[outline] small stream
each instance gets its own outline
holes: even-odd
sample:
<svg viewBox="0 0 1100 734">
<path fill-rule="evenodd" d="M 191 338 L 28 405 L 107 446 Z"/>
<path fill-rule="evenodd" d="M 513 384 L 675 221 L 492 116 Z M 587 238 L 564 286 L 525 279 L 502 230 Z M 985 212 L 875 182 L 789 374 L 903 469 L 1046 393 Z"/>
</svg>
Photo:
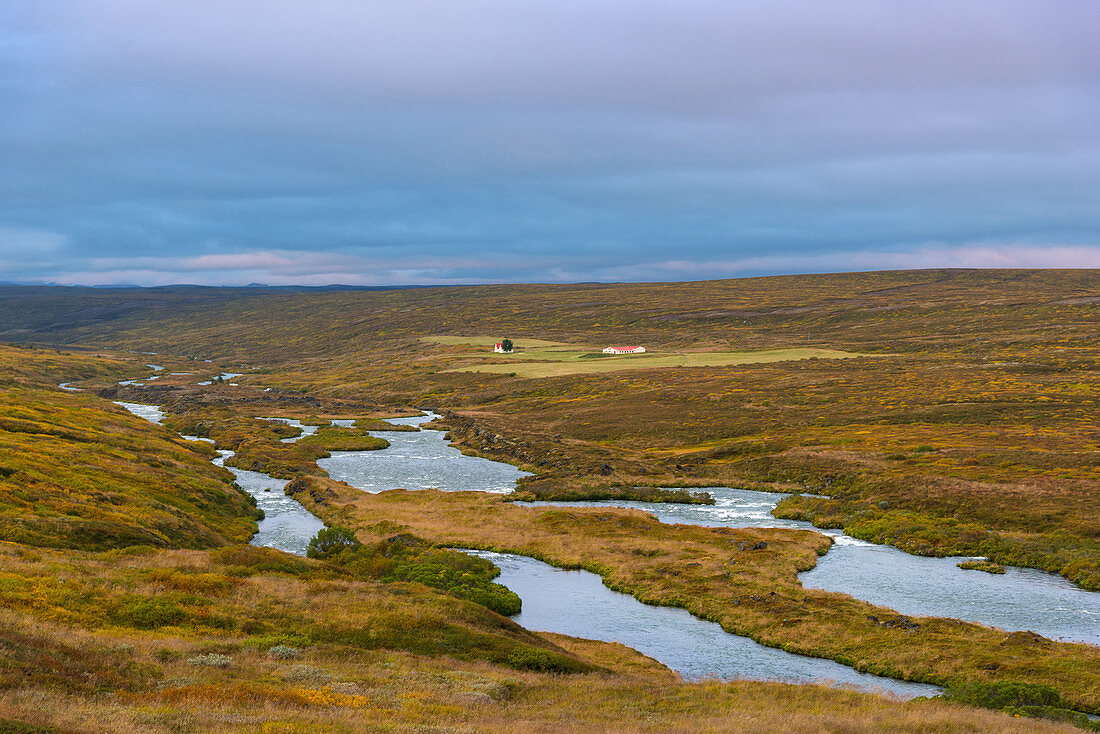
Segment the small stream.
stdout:
<svg viewBox="0 0 1100 734">
<path fill-rule="evenodd" d="M 256 499 L 258 508 L 264 511 L 266 517 L 258 522 L 258 531 L 250 542 L 254 545 L 274 548 L 298 555 L 305 555 L 310 539 L 321 529 L 325 527 L 324 523 L 294 499 L 284 494 L 284 488 L 288 482 L 262 473 L 230 467 L 224 467 L 232 473 L 238 486 Z M 114 401 L 135 415 L 162 426 L 164 414 L 158 406 Z M 226 450 L 218 450 L 219 456 L 211 462 L 220 467 L 234 452 Z M 194 436 L 181 436 L 188 440 L 212 442 L 211 440 Z M 298 425 L 297 421 L 285 419 L 275 419 Z M 302 435 L 315 432 L 317 427 L 302 427 L 314 429 Z M 297 441 L 301 436 L 283 441 Z"/>
</svg>

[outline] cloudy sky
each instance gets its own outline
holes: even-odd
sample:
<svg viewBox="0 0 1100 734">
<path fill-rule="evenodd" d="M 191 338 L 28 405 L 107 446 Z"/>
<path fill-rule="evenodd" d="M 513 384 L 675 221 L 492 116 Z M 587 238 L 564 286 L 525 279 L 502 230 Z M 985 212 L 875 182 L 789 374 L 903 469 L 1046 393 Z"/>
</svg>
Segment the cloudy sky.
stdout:
<svg viewBox="0 0 1100 734">
<path fill-rule="evenodd" d="M 756 274 L 931 267 L 1100 267 L 1100 4 L 1095 0 L 774 0 L 753 3 L 721 0 L 0 0 L 0 281 L 87 284 L 373 284 L 694 279 Z"/>
</svg>

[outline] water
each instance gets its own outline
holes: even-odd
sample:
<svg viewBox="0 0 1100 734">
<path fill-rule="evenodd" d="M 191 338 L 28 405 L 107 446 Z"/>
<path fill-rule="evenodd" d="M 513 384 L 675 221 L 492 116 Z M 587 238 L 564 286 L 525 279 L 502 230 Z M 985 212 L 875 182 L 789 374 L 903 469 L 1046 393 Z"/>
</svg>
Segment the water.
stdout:
<svg viewBox="0 0 1100 734">
<path fill-rule="evenodd" d="M 73 387 L 69 382 L 58 384 L 58 387 L 63 390 L 72 392 L 83 391 L 82 388 Z"/>
<path fill-rule="evenodd" d="M 117 384 L 121 386 L 141 386 L 144 384 L 141 380 L 153 380 L 160 379 L 160 375 L 155 375 L 144 378 L 137 378 L 120 381 Z M 155 371 L 160 371 L 164 369 L 163 366 L 154 364 L 145 365 Z"/>
<path fill-rule="evenodd" d="M 939 688 L 865 675 L 833 661 L 791 654 L 725 632 L 719 625 L 696 618 L 685 610 L 646 606 L 632 597 L 606 589 L 598 576 L 586 572 L 563 571 L 523 556 L 476 552 L 501 566 L 503 575 L 497 580 L 518 593 L 523 601 L 523 612 L 514 619 L 524 626 L 588 638 L 622 642 L 666 664 L 688 678 L 705 677 L 775 679 L 798 681 L 831 681 L 872 689 L 884 689 L 906 697 L 939 694 Z M 506 464 L 463 455 L 444 440 L 442 432 L 426 430 L 418 432 L 376 432 L 391 441 L 391 447 L 380 451 L 334 453 L 332 458 L 317 462 L 335 478 L 372 493 L 395 488 L 416 489 L 473 490 L 507 492 L 524 473 Z M 439 416 L 429 413 L 423 416 L 389 420 L 393 424 L 419 425 Z M 768 505 L 757 500 L 760 507 L 750 510 L 762 519 Z"/>
<path fill-rule="evenodd" d="M 263 417 L 258 420 L 264 420 L 280 422 L 300 429 L 303 432 L 297 436 L 288 438 L 280 439 L 281 442 L 288 443 L 292 443 L 313 434 L 317 432 L 319 426 L 314 426 L 302 424 L 299 420 L 295 419 L 272 417 Z"/>
<path fill-rule="evenodd" d="M 507 464 L 464 455 L 447 441 L 442 431 L 422 430 L 418 432 L 377 431 L 370 434 L 384 438 L 392 444 L 384 450 L 344 452 L 332 452 L 332 457 L 316 462 L 334 478 L 371 493 L 400 488 L 414 490 L 434 488 L 445 491 L 474 490 L 495 493 L 505 493 L 514 490 L 517 479 L 530 474 Z M 440 417 L 432 412 L 421 416 L 387 420 L 396 425 L 418 425 Z"/>
<path fill-rule="evenodd" d="M 219 375 L 220 380 L 223 381 L 230 380 L 241 376 L 245 373 L 238 373 L 224 372 Z M 206 380 L 195 383 L 201 386 L 213 385 L 213 380 Z M 181 374 L 193 374 L 191 373 L 178 373 Z M 212 360 L 205 360 L 206 362 L 210 362 Z"/>
<path fill-rule="evenodd" d="M 593 573 L 558 570 L 527 557 L 486 553 L 504 571 L 499 580 L 523 598 L 525 611 L 515 619 L 524 626 L 590 638 L 621 642 L 652 656 L 690 679 L 707 676 L 781 679 L 797 681 L 827 680 L 864 687 L 881 688 L 903 696 L 932 695 L 939 689 L 861 674 L 836 662 L 790 654 L 722 631 L 718 625 L 697 619 L 684 610 L 646 606 L 629 596 L 609 591 Z M 1029 629 L 1052 638 L 1100 643 L 1100 594 L 1080 590 L 1059 577 L 1025 569 L 1010 569 L 1003 577 L 955 568 L 956 559 L 923 558 L 844 536 L 840 531 L 820 531 L 832 536 L 835 544 L 814 570 L 799 575 L 805 586 L 843 592 L 908 614 L 956 617 L 1012 630 Z M 340 452 L 318 462 L 333 477 L 370 492 L 399 488 L 508 492 L 525 473 L 509 465 L 463 455 L 435 431 L 372 433 L 391 441 L 390 448 L 378 451 Z M 709 488 L 716 505 L 687 505 L 617 501 L 566 503 L 518 503 L 536 505 L 633 507 L 655 515 L 661 522 L 734 527 L 780 527 L 817 530 L 807 523 L 773 518 L 769 512 L 784 495 L 729 488 Z M 323 524 L 280 491 L 286 483 L 257 473 L 231 469 L 270 518 L 286 517 L 285 538 L 274 531 L 258 543 L 301 553 L 309 539 Z M 419 425 L 439 416 L 429 415 L 389 420 L 393 424 Z M 124 405 L 156 411 L 155 406 Z M 277 419 L 300 427 L 298 420 Z"/>
<path fill-rule="evenodd" d="M 608 589 L 597 575 L 584 571 L 565 571 L 524 556 L 478 551 L 466 551 L 491 561 L 503 571 L 497 581 L 517 593 L 522 601 L 522 612 L 512 619 L 526 628 L 624 644 L 665 664 L 690 681 L 705 678 L 775 680 L 803 683 L 827 683 L 888 692 L 904 698 L 937 695 L 943 691 L 935 686 L 899 681 L 862 673 L 834 661 L 797 655 L 759 644 L 747 638 L 726 633 L 718 624 L 698 619 L 683 609 L 648 606 L 630 596 Z"/>
<path fill-rule="evenodd" d="M 593 506 L 635 508 L 656 516 L 662 522 L 710 526 L 786 528 L 812 530 L 832 536 L 834 545 L 814 569 L 798 576 L 805 587 L 845 593 L 907 615 L 955 618 L 1011 631 L 1031 630 L 1051 639 L 1100 644 L 1100 593 L 1084 591 L 1062 577 L 1033 569 L 1009 568 L 1003 576 L 959 569 L 955 564 L 967 558 L 930 558 L 911 555 L 890 546 L 872 544 L 845 535 L 840 530 L 820 530 L 805 522 L 777 519 L 770 514 L 784 494 L 729 488 L 707 488 L 715 500 L 715 505 L 692 505 L 622 501 L 516 503 L 526 505 L 586 507 Z M 460 490 L 467 489 L 495 492 L 508 492 L 523 473 L 505 464 L 462 455 L 433 430 L 416 433 L 382 433 L 392 444 L 388 450 L 364 452 L 341 452 L 318 462 L 334 478 L 370 492 L 396 488 Z M 391 419 L 392 423 L 418 425 L 439 416 L 429 414 L 413 418 Z"/>
<path fill-rule="evenodd" d="M 233 474 L 238 485 L 256 499 L 258 508 L 264 510 L 265 518 L 258 523 L 259 529 L 251 541 L 252 545 L 270 547 L 298 555 L 305 555 L 310 539 L 326 525 L 296 500 L 284 494 L 284 489 L 289 480 L 281 480 L 262 473 L 229 467 L 225 467 Z M 220 456 L 212 462 L 223 467 L 225 461 L 234 452 L 219 449 Z"/>
<path fill-rule="evenodd" d="M 149 405 L 119 401 L 113 401 L 117 404 L 134 414 L 157 425 L 162 425 L 165 415 L 157 405 Z"/>
<path fill-rule="evenodd" d="M 1034 569 L 1007 567 L 1004 576 L 957 568 L 956 563 L 969 558 L 928 558 L 910 555 L 889 546 L 869 544 L 848 538 L 849 542 L 836 546 L 820 559 L 816 568 L 799 575 L 804 587 L 841 591 L 874 604 L 889 607 L 905 614 L 950 617 L 979 623 L 1011 631 L 1031 630 L 1051 639 L 1100 645 L 1100 593 L 1085 591 L 1062 577 Z"/>
<path fill-rule="evenodd" d="M 949 617 L 1014 631 L 1030 630 L 1052 639 L 1100 644 L 1100 593 L 1081 590 L 1063 577 L 1032 569 L 1009 567 L 1003 576 L 963 570 L 955 566 L 963 557 L 931 558 L 911 555 L 890 546 L 873 544 L 844 535 L 842 531 L 816 529 L 810 523 L 773 518 L 769 512 L 786 495 L 731 488 L 707 488 L 716 501 L 715 505 L 686 505 L 624 501 L 516 503 L 526 505 L 630 507 L 655 515 L 661 522 L 734 527 L 773 527 L 806 529 L 830 535 L 835 543 L 814 569 L 798 575 L 804 586 L 849 594 L 855 597 L 909 615 Z"/>
<path fill-rule="evenodd" d="M 258 522 L 258 531 L 251 541 L 252 545 L 270 547 L 299 555 L 305 555 L 310 539 L 321 529 L 325 527 L 324 523 L 291 497 L 283 494 L 287 482 L 262 473 L 223 466 L 224 462 L 234 452 L 226 450 L 218 450 L 219 456 L 212 461 L 215 465 L 224 467 L 234 475 L 236 483 L 245 491 L 256 499 L 258 507 L 264 511 L 266 517 Z M 164 414 L 158 406 L 115 401 L 120 405 L 136 415 L 159 425 L 163 424 Z M 211 441 L 195 436 L 182 436 L 188 440 Z"/>
</svg>

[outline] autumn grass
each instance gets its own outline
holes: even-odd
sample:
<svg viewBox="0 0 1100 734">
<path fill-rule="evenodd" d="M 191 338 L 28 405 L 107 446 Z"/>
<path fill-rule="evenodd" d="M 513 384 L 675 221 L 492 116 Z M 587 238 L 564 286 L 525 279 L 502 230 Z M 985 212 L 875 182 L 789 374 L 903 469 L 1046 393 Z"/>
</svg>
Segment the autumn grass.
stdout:
<svg viewBox="0 0 1100 734">
<path fill-rule="evenodd" d="M 12 731 L 91 732 L 399 731 L 426 727 L 499 732 L 615 731 L 620 732 L 747 730 L 770 732 L 836 731 L 853 732 L 1067 732 L 1079 730 L 936 701 L 899 702 L 891 698 L 814 686 L 756 682 L 684 683 L 662 666 L 620 645 L 531 633 L 486 610 L 412 584 L 379 585 L 342 577 L 338 569 L 270 550 L 249 548 L 214 552 L 176 551 L 129 557 L 45 551 L 31 557 L 18 546 L 0 546 L 2 572 L 39 579 L 48 602 L 31 605 L 0 591 L 0 719 L 25 725 Z M 206 612 L 170 626 L 144 627 L 101 613 L 126 595 L 155 598 L 167 594 L 190 593 L 190 606 Z M 519 649 L 552 653 L 576 662 L 578 672 L 566 676 L 516 668 L 493 657 Z M 65 620 L 51 595 L 66 585 L 76 585 Z M 292 645 L 300 652 L 290 660 L 271 655 L 271 650 Z M 215 616 L 236 620 L 232 629 L 201 621 Z M 192 661 L 210 659 L 219 665 L 195 665 Z"/>
<path fill-rule="evenodd" d="M 378 450 L 387 448 L 390 444 L 386 439 L 369 435 L 369 428 L 355 427 L 342 427 L 330 425 L 320 427 L 314 434 L 304 437 L 299 443 L 319 448 L 327 452 L 336 451 L 353 451 Z"/>
<path fill-rule="evenodd" d="M 210 448 L 192 446 L 165 428 L 156 427 L 118 407 L 88 394 L 65 392 L 52 386 L 58 366 L 85 375 L 119 369 L 110 362 L 83 358 L 84 365 L 73 365 L 74 355 L 0 347 L 0 359 L 15 365 L 8 378 L 17 384 L 0 387 L 0 539 L 33 545 L 99 550 L 132 545 L 205 548 L 246 541 L 255 531 L 254 504 L 249 497 L 231 486 L 232 475 L 210 464 Z"/>
<path fill-rule="evenodd" d="M 618 485 L 598 481 L 562 483 L 531 481 L 523 481 L 531 477 L 524 477 L 517 484 L 517 489 L 503 497 L 507 501 L 568 501 L 625 500 L 629 501 L 713 505 L 715 500 L 708 492 L 692 492 L 688 490 L 624 484 Z"/>
<path fill-rule="evenodd" d="M 912 528 L 953 519 L 997 536 L 997 560 L 1054 570 L 1088 586 L 1100 571 L 1094 545 L 1100 541 L 1100 468 L 1097 464 L 1097 359 L 1100 341 L 1094 328 L 1100 281 L 1097 271 L 919 271 L 774 277 L 696 283 L 479 287 L 295 295 L 233 291 L 163 293 L 175 309 L 127 308 L 105 321 L 58 322 L 59 315 L 145 298 L 143 292 L 90 293 L 58 289 L 15 290 L 0 307 L 17 338 L 94 342 L 167 352 L 194 353 L 264 367 L 250 376 L 288 397 L 373 402 L 380 407 L 434 406 L 454 411 L 455 436 L 462 448 L 529 467 L 564 486 L 611 466 L 610 482 L 673 486 L 720 484 L 830 494 L 856 510 L 883 503 L 919 518 L 876 534 L 914 552 L 970 552 L 967 538 L 912 533 Z M 793 349 L 834 349 L 853 354 L 900 354 L 889 359 L 812 360 L 564 375 L 540 378 L 454 371 L 485 363 L 514 370 L 538 364 L 461 348 L 478 334 L 508 333 L 513 341 L 534 340 L 522 352 L 555 351 L 536 341 L 565 344 L 641 343 L 663 352 L 695 354 Z M 472 434 L 476 430 L 505 438 L 491 445 Z M 846 509 L 832 521 L 852 524 L 855 516 Z"/>
<path fill-rule="evenodd" d="M 993 574 L 1005 574 L 1006 570 L 1003 565 L 991 562 L 987 560 L 974 560 L 970 561 L 963 561 L 956 564 L 958 568 L 965 570 L 975 570 Z"/>
<path fill-rule="evenodd" d="M 783 508 L 916 553 L 938 554 L 961 548 L 996 560 L 1053 569 L 1087 586 L 1100 570 L 1097 359 L 1100 341 L 1094 325 L 1100 278 L 1096 271 L 915 271 L 766 278 L 701 283 L 475 287 L 386 292 L 290 294 L 208 289 L 162 289 L 157 307 L 144 306 L 148 291 L 0 288 L 0 332 L 12 339 L 78 343 L 204 356 L 251 374 L 242 381 L 274 389 L 263 398 L 255 387 L 165 390 L 134 388 L 127 395 L 187 415 L 189 402 L 233 405 L 231 413 L 274 414 L 379 416 L 425 407 L 439 407 L 458 447 L 537 471 L 543 486 L 741 486 L 829 495 L 820 505 Z M 703 539 L 692 538 L 685 548 L 660 536 L 631 542 L 671 544 L 665 566 L 638 563 L 626 538 L 603 550 L 614 581 L 671 602 L 691 597 L 699 612 L 772 644 L 792 644 L 889 674 L 895 668 L 922 679 L 990 681 L 1047 677 L 1077 704 L 1095 706 L 1095 660 L 1072 646 L 921 619 L 912 635 L 867 623 L 867 606 L 841 596 L 802 592 L 792 580 L 798 545 L 763 532 L 770 546 L 761 559 L 737 558 L 753 597 L 709 607 L 704 602 L 730 583 Z M 707 690 L 708 701 L 727 700 L 738 712 L 700 701 L 702 688 L 662 689 L 553 681 L 544 694 L 494 710 L 446 714 L 446 720 L 502 730 L 699 730 L 730 728 L 789 730 L 990 730 L 1046 726 L 938 704 L 870 709 L 853 698 L 840 708 L 818 707 L 810 688 L 794 688 L 787 708 L 768 697 L 756 717 L 736 718 L 750 703 Z M 540 378 L 454 371 L 494 357 L 421 337 L 479 333 L 573 344 L 640 343 L 668 353 L 742 352 L 799 348 L 904 355 L 888 359 L 814 360 L 566 375 Z M 241 700 L 258 690 L 254 703 L 203 701 L 204 690 L 178 686 L 190 707 L 165 701 L 139 725 L 124 716 L 111 728 L 146 730 L 184 721 L 196 729 L 258 727 L 291 707 L 246 680 Z M 577 534 L 595 533 L 585 544 L 603 543 L 602 525 L 569 515 L 546 522 L 530 552 L 568 563 Z M 246 459 L 265 468 L 282 461 L 287 476 L 313 473 L 309 448 L 272 448 L 280 436 L 270 435 Z M 478 518 L 453 507 L 457 515 L 416 532 L 434 540 L 446 531 L 478 542 Z M 87 387 L 109 386 L 123 374 L 117 367 L 88 366 Z M 105 715 L 100 705 L 61 697 L 72 711 L 92 711 L 80 726 Z M 327 728 L 357 730 L 325 708 Z M 286 725 L 317 730 L 317 711 Z M 646 525 L 626 523 L 617 532 L 650 536 Z M 54 383 L 73 379 L 67 365 L 51 372 Z M 257 438 L 251 422 L 238 433 L 242 442 Z M 391 720 L 407 727 L 430 720 L 423 717 Z M 680 712 L 663 707 L 671 698 L 685 701 Z M 678 555 L 691 547 L 701 550 L 703 560 Z M 252 716 L 251 723 L 230 723 L 233 716 Z M 523 538 L 499 537 L 521 548 Z"/>
</svg>

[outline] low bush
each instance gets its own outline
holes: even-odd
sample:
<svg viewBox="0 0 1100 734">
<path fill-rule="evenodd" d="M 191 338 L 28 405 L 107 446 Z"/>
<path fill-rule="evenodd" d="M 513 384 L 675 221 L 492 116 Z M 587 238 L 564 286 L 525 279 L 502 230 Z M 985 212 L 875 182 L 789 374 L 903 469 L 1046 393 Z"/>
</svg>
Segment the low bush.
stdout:
<svg viewBox="0 0 1100 734">
<path fill-rule="evenodd" d="M 310 557 L 323 559 L 360 577 L 380 580 L 384 582 L 412 582 L 449 592 L 457 596 L 482 605 L 505 616 L 517 615 L 522 607 L 519 596 L 502 585 L 492 582 L 500 572 L 491 562 L 456 551 L 432 548 L 426 541 L 408 533 L 400 533 L 369 545 L 361 544 L 350 530 L 338 526 L 321 530 L 311 541 L 307 553 Z"/>
<path fill-rule="evenodd" d="M 207 653 L 188 658 L 187 663 L 193 666 L 205 666 L 221 668 L 226 668 L 232 666 L 232 658 L 226 655 L 215 653 Z"/>
<path fill-rule="evenodd" d="M 353 531 L 345 527 L 334 526 L 321 529 L 310 541 L 307 550 L 307 557 L 318 559 L 329 559 L 349 549 L 353 550 L 361 545 Z"/>
<path fill-rule="evenodd" d="M 1071 710 L 1056 689 L 1046 685 L 1014 681 L 986 682 L 966 682 L 950 685 L 943 695 L 944 700 L 1002 711 L 1014 715 L 1072 723 L 1083 728 L 1100 731 L 1100 723 L 1091 721 L 1084 714 Z"/>
<path fill-rule="evenodd" d="M 123 602 L 113 615 L 116 620 L 124 625 L 140 629 L 155 629 L 168 626 L 178 626 L 188 618 L 188 613 L 180 605 L 164 599 L 155 597 L 135 597 Z"/>
<path fill-rule="evenodd" d="M 290 659 L 300 656 L 300 650 L 296 647 L 284 645 L 276 645 L 269 649 L 267 656 L 280 659 Z"/>
</svg>

